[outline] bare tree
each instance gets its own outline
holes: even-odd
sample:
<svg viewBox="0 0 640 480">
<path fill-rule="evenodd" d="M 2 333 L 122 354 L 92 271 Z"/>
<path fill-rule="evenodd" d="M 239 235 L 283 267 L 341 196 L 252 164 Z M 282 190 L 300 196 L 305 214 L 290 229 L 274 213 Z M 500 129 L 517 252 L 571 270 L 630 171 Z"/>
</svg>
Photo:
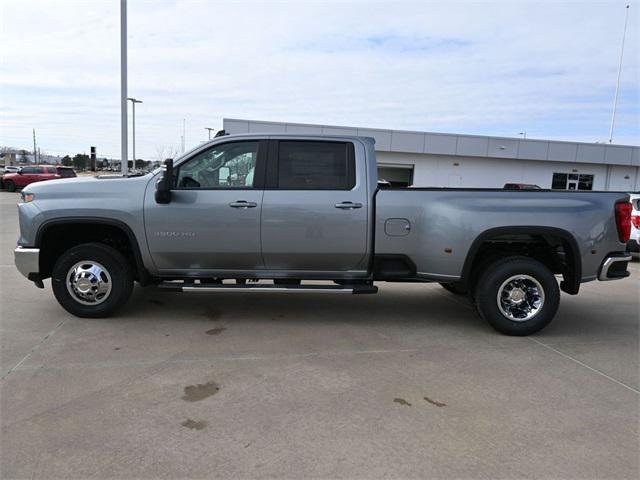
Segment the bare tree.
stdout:
<svg viewBox="0 0 640 480">
<path fill-rule="evenodd" d="M 165 160 L 169 158 L 173 159 L 178 155 L 179 151 L 176 145 L 161 145 L 156 147 L 156 160 L 161 163 Z"/>
</svg>

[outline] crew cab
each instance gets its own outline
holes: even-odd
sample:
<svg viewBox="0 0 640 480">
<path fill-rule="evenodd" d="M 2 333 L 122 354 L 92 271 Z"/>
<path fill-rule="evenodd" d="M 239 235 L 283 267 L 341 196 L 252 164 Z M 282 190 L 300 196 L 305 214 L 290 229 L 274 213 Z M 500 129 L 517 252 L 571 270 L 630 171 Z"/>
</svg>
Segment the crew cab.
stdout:
<svg viewBox="0 0 640 480">
<path fill-rule="evenodd" d="M 628 194 L 609 192 L 443 188 L 378 188 L 374 139 L 359 137 L 292 135 L 240 135 L 219 137 L 165 163 L 162 168 L 141 177 L 89 177 L 30 185 L 23 190 L 19 211 L 21 233 L 15 253 L 16 267 L 39 287 L 50 277 L 55 298 L 68 312 L 81 317 L 108 317 L 127 302 L 135 282 L 181 292 L 308 292 L 365 294 L 378 292 L 376 282 L 438 282 L 453 293 L 468 295 L 482 317 L 501 333 L 526 336 L 546 326 L 556 314 L 561 291 L 575 296 L 583 282 L 616 280 L 628 277 L 626 245 L 629 236 L 631 207 Z"/>
<path fill-rule="evenodd" d="M 8 191 L 13 192 L 18 188 L 22 188 L 32 183 L 48 180 L 76 177 L 74 170 L 70 167 L 66 167 L 45 165 L 36 165 L 34 166 L 26 166 L 15 172 L 2 175 L 1 183 L 3 188 Z"/>
</svg>

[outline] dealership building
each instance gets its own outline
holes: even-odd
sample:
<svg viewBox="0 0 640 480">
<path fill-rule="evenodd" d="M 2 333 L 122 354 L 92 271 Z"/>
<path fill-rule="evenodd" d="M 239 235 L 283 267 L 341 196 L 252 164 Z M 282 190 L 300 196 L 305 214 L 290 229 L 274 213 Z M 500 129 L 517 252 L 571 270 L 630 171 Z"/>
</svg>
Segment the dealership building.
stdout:
<svg viewBox="0 0 640 480">
<path fill-rule="evenodd" d="M 366 128 L 235 119 L 223 119 L 223 129 L 230 134 L 256 133 L 279 134 L 286 133 L 297 134 L 350 135 L 373 137 L 376 143 L 379 176 L 397 186 L 494 188 L 501 188 L 507 183 L 535 184 L 543 188 L 578 190 L 640 191 L 640 148 L 635 146 L 469 135 Z"/>
</svg>

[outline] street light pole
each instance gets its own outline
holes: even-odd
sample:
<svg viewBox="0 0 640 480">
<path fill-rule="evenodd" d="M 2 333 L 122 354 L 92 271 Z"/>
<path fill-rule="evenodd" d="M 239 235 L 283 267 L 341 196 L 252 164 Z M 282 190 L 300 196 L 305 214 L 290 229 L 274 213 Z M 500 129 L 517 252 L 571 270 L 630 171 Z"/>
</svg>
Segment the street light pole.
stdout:
<svg viewBox="0 0 640 480">
<path fill-rule="evenodd" d="M 619 67 L 617 76 L 617 80 L 615 92 L 612 116 L 608 143 L 612 143 L 613 134 L 614 128 L 617 105 L 619 90 L 621 74 L 623 58 L 625 40 L 628 20 L 629 9 L 629 5 L 626 5 L 626 10 L 624 27 L 623 31 L 621 49 L 620 54 Z"/>
<path fill-rule="evenodd" d="M 208 132 L 208 140 L 211 140 L 211 132 L 215 130 L 214 128 L 206 127 L 205 126 L 205 130 L 209 131 Z"/>
<path fill-rule="evenodd" d="M 127 129 L 127 122 L 128 118 L 127 111 L 127 7 L 126 0 L 120 0 L 120 18 L 121 70 L 121 172 L 123 176 L 127 176 L 128 172 Z"/>
<path fill-rule="evenodd" d="M 521 132 L 518 134 L 523 136 L 523 139 L 526 139 L 527 137 L 527 132 L 525 131 L 523 132 Z"/>
<path fill-rule="evenodd" d="M 135 133 L 135 104 L 138 103 L 143 103 L 142 101 L 135 98 L 129 97 L 128 100 L 132 102 L 132 139 L 133 161 L 133 168 L 135 168 L 136 155 L 135 152 L 135 142 L 136 138 Z"/>
</svg>

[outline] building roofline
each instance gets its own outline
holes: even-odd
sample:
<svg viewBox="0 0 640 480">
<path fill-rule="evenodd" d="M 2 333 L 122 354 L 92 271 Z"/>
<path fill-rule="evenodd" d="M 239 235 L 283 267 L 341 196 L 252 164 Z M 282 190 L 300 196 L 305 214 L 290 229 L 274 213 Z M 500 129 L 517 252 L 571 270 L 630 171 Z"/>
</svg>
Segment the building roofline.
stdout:
<svg viewBox="0 0 640 480">
<path fill-rule="evenodd" d="M 521 138 L 419 131 L 304 123 L 267 121 L 251 119 L 223 118 L 225 130 L 230 123 L 237 127 L 236 133 L 263 133 L 267 134 L 286 133 L 294 133 L 323 134 L 326 129 L 328 134 L 335 136 L 364 136 L 376 138 L 376 150 L 385 152 L 432 154 L 515 159 L 562 162 L 593 163 L 632 166 L 640 166 L 640 147 L 629 145 Z M 242 131 L 242 124 L 246 124 L 246 130 Z M 300 129 L 309 129 L 302 133 Z"/>
</svg>

